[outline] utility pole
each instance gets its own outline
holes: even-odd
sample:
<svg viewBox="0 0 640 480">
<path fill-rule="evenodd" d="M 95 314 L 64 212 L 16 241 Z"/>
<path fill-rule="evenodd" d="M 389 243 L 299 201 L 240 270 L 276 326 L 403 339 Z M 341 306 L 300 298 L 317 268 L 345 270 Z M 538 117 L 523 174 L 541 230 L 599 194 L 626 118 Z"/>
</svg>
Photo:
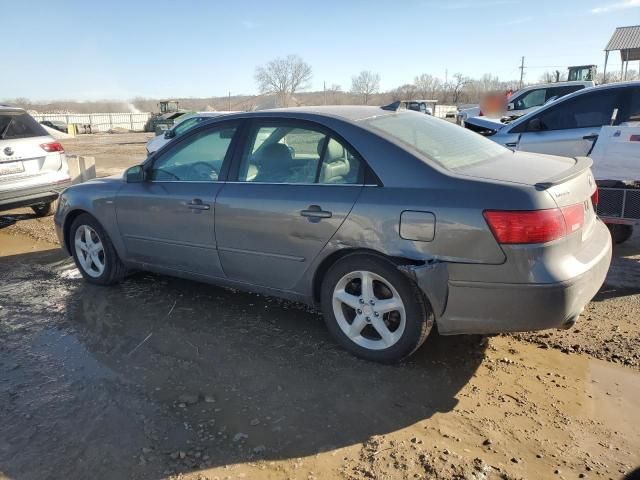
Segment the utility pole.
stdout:
<svg viewBox="0 0 640 480">
<path fill-rule="evenodd" d="M 521 66 L 519 67 L 521 71 L 520 77 L 519 88 L 522 88 L 523 81 L 524 67 L 524 56 L 522 56 L 521 59 Z"/>
</svg>

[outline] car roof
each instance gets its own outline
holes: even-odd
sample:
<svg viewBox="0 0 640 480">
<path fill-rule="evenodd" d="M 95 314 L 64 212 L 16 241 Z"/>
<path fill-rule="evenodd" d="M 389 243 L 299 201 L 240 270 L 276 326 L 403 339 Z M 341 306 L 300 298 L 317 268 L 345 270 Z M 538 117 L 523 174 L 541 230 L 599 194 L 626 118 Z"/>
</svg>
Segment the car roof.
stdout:
<svg viewBox="0 0 640 480">
<path fill-rule="evenodd" d="M 21 108 L 7 105 L 1 105 L 0 103 L 0 112 L 4 111 L 21 112 L 25 112 L 25 110 Z"/>
<path fill-rule="evenodd" d="M 295 107 L 268 109 L 229 115 L 229 117 L 241 118 L 254 117 L 266 117 L 283 118 L 289 116 L 300 118 L 311 116 L 315 116 L 341 119 L 354 123 L 363 120 L 383 116 L 397 114 L 406 110 L 397 111 L 385 110 L 378 106 L 338 105 L 340 106 L 317 106 Z"/>
<path fill-rule="evenodd" d="M 555 82 L 539 84 L 535 84 L 524 87 L 512 93 L 515 94 L 521 92 L 530 90 L 534 89 L 547 88 L 569 86 L 593 86 L 595 82 L 591 81 L 562 81 L 560 82 Z"/>
</svg>

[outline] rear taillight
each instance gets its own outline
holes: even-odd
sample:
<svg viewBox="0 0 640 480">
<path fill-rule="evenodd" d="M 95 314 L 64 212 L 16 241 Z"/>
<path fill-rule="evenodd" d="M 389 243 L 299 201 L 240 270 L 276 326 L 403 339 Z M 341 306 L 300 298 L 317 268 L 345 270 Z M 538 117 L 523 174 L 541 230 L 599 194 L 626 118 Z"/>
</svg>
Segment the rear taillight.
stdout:
<svg viewBox="0 0 640 480">
<path fill-rule="evenodd" d="M 64 153 L 64 149 L 61 143 L 59 142 L 51 142 L 49 143 L 45 143 L 40 145 L 41 148 L 45 151 L 49 153 L 56 152 Z"/>
<path fill-rule="evenodd" d="M 599 202 L 599 191 L 597 187 L 595 191 L 592 195 L 591 198 L 591 200 L 595 211 Z"/>
<path fill-rule="evenodd" d="M 578 204 L 556 209 L 550 209 L 530 211 L 503 211 L 487 210 L 483 214 L 498 243 L 505 244 L 517 244 L 544 243 L 561 238 L 580 229 L 584 222 L 584 208 L 582 204 Z"/>
</svg>

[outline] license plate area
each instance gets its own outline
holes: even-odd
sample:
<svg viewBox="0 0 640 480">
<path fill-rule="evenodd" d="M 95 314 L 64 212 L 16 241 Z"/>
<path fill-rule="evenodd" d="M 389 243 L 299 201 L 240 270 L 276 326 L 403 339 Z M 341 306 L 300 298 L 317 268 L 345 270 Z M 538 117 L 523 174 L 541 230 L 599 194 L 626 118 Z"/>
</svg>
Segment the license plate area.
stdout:
<svg viewBox="0 0 640 480">
<path fill-rule="evenodd" d="M 24 166 L 22 161 L 15 161 L 13 162 L 6 162 L 0 163 L 0 175 L 7 175 L 21 173 L 25 172 Z"/>
</svg>

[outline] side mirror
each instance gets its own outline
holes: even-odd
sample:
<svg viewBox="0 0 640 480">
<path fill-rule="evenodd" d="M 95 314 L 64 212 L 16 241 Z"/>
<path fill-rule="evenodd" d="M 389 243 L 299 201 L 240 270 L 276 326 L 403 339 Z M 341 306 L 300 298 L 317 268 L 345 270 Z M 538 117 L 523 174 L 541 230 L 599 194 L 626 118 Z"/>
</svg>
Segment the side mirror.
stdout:
<svg viewBox="0 0 640 480">
<path fill-rule="evenodd" d="M 171 130 L 167 130 L 166 132 L 165 130 L 164 137 L 166 139 L 170 139 L 175 137 L 175 131 Z"/>
<path fill-rule="evenodd" d="M 512 102 L 507 104 L 507 110 L 514 110 L 514 103 Z"/>
<path fill-rule="evenodd" d="M 538 118 L 533 118 L 528 122 L 527 131 L 532 132 L 538 132 L 544 130 L 544 125 L 542 121 Z"/>
<path fill-rule="evenodd" d="M 141 165 L 131 167 L 126 170 L 124 175 L 126 183 L 140 183 L 144 181 L 144 171 Z"/>
</svg>

